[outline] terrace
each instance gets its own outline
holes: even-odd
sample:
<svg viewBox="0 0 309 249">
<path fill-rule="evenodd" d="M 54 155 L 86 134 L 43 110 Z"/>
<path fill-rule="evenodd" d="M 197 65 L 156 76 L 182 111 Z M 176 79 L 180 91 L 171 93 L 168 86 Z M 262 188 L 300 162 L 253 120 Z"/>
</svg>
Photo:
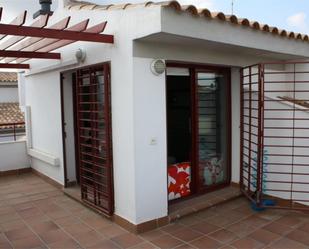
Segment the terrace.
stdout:
<svg viewBox="0 0 309 249">
<path fill-rule="evenodd" d="M 282 210 L 268 210 L 261 212 L 256 212 L 252 210 L 247 200 L 242 197 L 194 214 L 179 219 L 168 225 L 146 233 L 137 235 L 127 231 L 67 196 L 59 189 L 51 185 L 32 173 L 14 176 L 1 177 L 0 186 L 0 248 L 106 248 L 110 249 L 133 248 L 232 248 L 309 248 L 309 217 L 301 212 Z"/>
</svg>

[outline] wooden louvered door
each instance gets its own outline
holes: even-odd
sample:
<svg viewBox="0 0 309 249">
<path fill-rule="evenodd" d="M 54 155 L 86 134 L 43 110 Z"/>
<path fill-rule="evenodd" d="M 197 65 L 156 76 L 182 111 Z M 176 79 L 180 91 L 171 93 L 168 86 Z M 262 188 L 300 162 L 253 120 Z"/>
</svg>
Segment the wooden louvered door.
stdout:
<svg viewBox="0 0 309 249">
<path fill-rule="evenodd" d="M 77 71 L 76 78 L 77 85 L 76 89 L 77 97 L 77 118 L 78 140 L 78 146 L 81 194 L 83 200 L 86 204 L 91 206 L 107 215 L 112 215 L 113 211 L 113 180 L 111 140 L 111 126 L 110 103 L 110 87 L 109 64 L 103 64 L 103 65 L 81 69 Z"/>
</svg>

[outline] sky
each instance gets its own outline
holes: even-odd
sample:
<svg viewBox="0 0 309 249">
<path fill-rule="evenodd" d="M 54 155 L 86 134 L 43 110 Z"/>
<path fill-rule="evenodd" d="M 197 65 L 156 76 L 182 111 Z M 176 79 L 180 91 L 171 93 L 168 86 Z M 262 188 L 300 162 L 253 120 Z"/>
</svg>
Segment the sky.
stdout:
<svg viewBox="0 0 309 249">
<path fill-rule="evenodd" d="M 239 17 L 247 18 L 253 20 L 273 26 L 291 31 L 305 33 L 309 34 L 309 0 L 234 0 L 234 14 Z M 26 9 L 30 15 L 27 16 L 30 22 L 33 13 L 40 8 L 39 0 L 0 0 L 0 4 L 4 9 L 2 22 L 8 22 L 21 12 Z M 192 4 L 201 8 L 208 8 L 212 11 L 221 11 L 227 14 L 230 14 L 232 9 L 231 4 L 232 0 L 178 0 L 182 4 Z M 90 2 L 101 4 L 132 2 L 130 3 L 147 1 L 149 0 L 87 0 Z M 55 8 L 57 4 L 57 0 L 53 0 L 53 8 Z"/>
</svg>

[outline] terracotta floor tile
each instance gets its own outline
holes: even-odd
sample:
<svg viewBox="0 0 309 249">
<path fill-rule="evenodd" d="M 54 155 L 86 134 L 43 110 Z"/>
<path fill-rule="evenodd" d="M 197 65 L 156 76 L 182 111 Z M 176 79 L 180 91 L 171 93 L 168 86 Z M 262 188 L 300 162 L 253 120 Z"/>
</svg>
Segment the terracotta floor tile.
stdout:
<svg viewBox="0 0 309 249">
<path fill-rule="evenodd" d="M 47 196 L 52 197 L 59 196 L 63 196 L 63 193 L 62 192 L 57 190 L 52 190 L 54 191 L 51 191 L 47 193 L 46 192 Z"/>
<path fill-rule="evenodd" d="M 224 244 L 231 242 L 239 238 L 233 233 L 227 230 L 223 229 L 222 229 L 215 232 L 208 234 L 208 236 L 218 241 L 219 241 Z"/>
<path fill-rule="evenodd" d="M 18 211 L 19 215 L 24 218 L 27 218 L 35 216 L 42 214 L 43 214 L 38 208 L 34 207 L 32 207 Z"/>
<path fill-rule="evenodd" d="M 250 248 L 259 249 L 266 243 L 268 248 L 295 249 L 309 248 L 309 216 L 300 212 L 295 212 L 275 210 L 266 210 L 262 212 L 253 212 L 249 203 L 245 198 L 239 198 L 229 202 L 183 218 L 172 224 L 156 230 L 137 236 L 128 232 L 115 224 L 64 195 L 63 193 L 34 175 L 30 174 L 17 177 L 1 178 L 0 185 L 0 248 L 10 248 L 10 242 L 6 236 L 7 235 L 18 249 L 21 244 L 28 247 L 45 248 L 46 244 L 43 242 L 49 243 L 48 248 L 66 249 L 75 248 L 121 249 L 126 246 L 132 249 L 172 248 L 185 249 L 199 248 L 244 249 Z M 200 207 L 220 201 L 232 194 L 228 189 L 223 189 L 217 192 L 209 194 L 187 202 Z M 178 203 L 184 211 L 189 207 L 184 203 Z M 41 237 L 37 237 L 27 226 L 39 233 Z M 283 238 L 279 235 L 289 236 Z M 113 241 L 105 238 L 113 238 Z M 243 237 L 238 240 L 237 236 Z M 252 233 L 247 237 L 248 233 Z"/>
<path fill-rule="evenodd" d="M 74 216 L 67 216 L 69 217 L 65 217 L 52 220 L 57 224 L 57 225 L 63 227 L 63 226 L 67 226 L 79 224 L 82 222 L 79 219 Z"/>
<path fill-rule="evenodd" d="M 155 230 L 154 230 L 144 233 L 140 234 L 141 237 L 149 241 L 161 236 L 165 234 L 161 231 L 162 230 L 157 229 Z"/>
<path fill-rule="evenodd" d="M 192 245 L 197 248 L 202 249 L 216 249 L 222 247 L 223 245 L 217 241 L 206 236 L 205 236 L 201 238 L 189 243 L 189 245 Z"/>
<path fill-rule="evenodd" d="M 70 234 L 74 236 L 79 234 L 92 231 L 94 229 L 92 229 L 84 224 L 85 223 L 79 223 L 81 224 L 77 224 L 66 226 L 64 226 L 63 229 Z"/>
<path fill-rule="evenodd" d="M 156 246 L 160 248 L 165 249 L 173 248 L 179 245 L 181 245 L 184 243 L 179 240 L 169 235 L 163 235 L 151 241 L 151 243 L 155 244 Z"/>
<path fill-rule="evenodd" d="M 198 203 L 197 203 L 192 206 L 193 210 L 198 211 L 196 212 L 203 210 L 204 210 L 212 206 L 214 204 L 210 201 L 206 200 L 205 201 Z"/>
<path fill-rule="evenodd" d="M 265 229 L 269 231 L 280 235 L 284 235 L 288 233 L 293 230 L 292 228 L 283 224 L 279 223 L 275 221 L 263 227 L 263 229 Z"/>
<path fill-rule="evenodd" d="M 139 236 L 129 233 L 125 234 L 123 234 L 118 236 L 111 239 L 113 241 L 122 248 L 128 248 L 139 244 L 143 242 L 143 241 Z"/>
<path fill-rule="evenodd" d="M 257 227 L 257 228 L 265 225 L 269 223 L 269 220 L 267 220 L 263 218 L 259 217 L 255 215 L 253 215 L 241 221 L 243 222 L 248 224 L 248 225 Z"/>
<path fill-rule="evenodd" d="M 241 213 L 241 214 L 246 215 L 252 215 L 256 213 L 252 210 L 252 209 L 250 205 L 251 204 L 246 203 L 245 205 L 242 205 L 234 209 L 232 210 L 234 210 Z"/>
<path fill-rule="evenodd" d="M 2 234 L 0 232 L 0 248 L 3 249 L 1 248 L 5 249 L 8 248 L 6 249 L 12 248 L 9 242 L 6 237 Z"/>
<path fill-rule="evenodd" d="M 59 206 L 53 203 L 48 203 L 44 202 L 43 204 L 39 205 L 38 204 L 39 209 L 45 213 L 50 212 L 58 212 L 62 210 Z"/>
<path fill-rule="evenodd" d="M 110 240 L 103 240 L 95 244 L 88 247 L 85 248 L 87 249 L 119 249 L 121 248 L 112 241 Z"/>
<path fill-rule="evenodd" d="M 12 213 L 16 213 L 17 212 L 13 209 L 11 208 L 13 207 L 9 206 L 5 205 L 7 206 L 0 207 L 0 215 L 3 215 Z"/>
<path fill-rule="evenodd" d="M 235 241 L 231 243 L 232 246 L 237 249 L 259 249 L 264 247 L 264 244 L 261 243 L 253 239 L 249 238 L 242 238 L 240 239 Z"/>
<path fill-rule="evenodd" d="M 292 227 L 294 227 L 298 225 L 302 222 L 299 218 L 292 216 L 286 215 L 288 216 L 284 216 L 276 220 L 276 222 Z"/>
<path fill-rule="evenodd" d="M 85 219 L 83 220 L 85 224 L 86 223 L 89 226 L 95 229 L 100 229 L 101 227 L 105 227 L 111 225 L 112 223 L 112 221 L 105 219 L 107 218 L 101 217 L 99 218 L 91 218 Z"/>
<path fill-rule="evenodd" d="M 59 228 L 54 222 L 50 221 L 47 221 L 43 222 L 35 223 L 31 225 L 30 225 L 33 230 L 38 233 L 42 233 L 55 230 L 59 229 Z"/>
<path fill-rule="evenodd" d="M 22 198 L 10 199 L 8 200 L 8 204 L 13 205 L 24 203 L 32 201 L 29 199 L 31 198 L 25 197 L 20 197 Z"/>
<path fill-rule="evenodd" d="M 18 192 L 18 190 L 13 193 L 11 193 L 6 195 L 5 198 L 6 199 L 12 199 L 19 198 L 24 196 L 23 193 L 17 193 L 16 192 Z"/>
<path fill-rule="evenodd" d="M 76 249 L 81 248 L 79 244 L 75 241 L 72 239 L 68 239 L 63 241 L 58 241 L 50 244 L 49 243 L 48 248 L 53 249 Z"/>
<path fill-rule="evenodd" d="M 168 225 L 161 228 L 159 229 L 167 233 L 170 233 L 175 232 L 175 231 L 185 227 L 182 223 L 181 225 L 178 221 L 178 223 L 172 223 Z"/>
<path fill-rule="evenodd" d="M 44 245 L 42 241 L 36 236 L 32 236 L 28 237 L 16 240 L 12 242 L 13 246 L 17 249 L 17 248 L 26 249 L 43 247 Z"/>
<path fill-rule="evenodd" d="M 198 223 L 194 225 L 190 226 L 190 228 L 196 231 L 204 234 L 208 234 L 215 231 L 220 229 L 221 228 L 215 225 L 210 224 L 207 222 L 201 222 L 199 223 Z"/>
<path fill-rule="evenodd" d="M 144 242 L 142 243 L 137 245 L 130 248 L 131 249 L 155 249 L 156 247 L 152 244 L 148 242 Z"/>
<path fill-rule="evenodd" d="M 255 215 L 259 217 L 270 221 L 274 221 L 276 219 L 280 218 L 281 214 L 277 212 L 279 210 L 268 209 L 270 210 L 265 210 L 262 212 L 260 212 L 256 214 Z"/>
<path fill-rule="evenodd" d="M 201 218 L 209 218 L 213 216 L 217 215 L 214 209 L 212 208 L 210 208 L 203 211 L 199 211 L 201 212 L 196 213 L 197 216 Z"/>
<path fill-rule="evenodd" d="M 7 238 L 11 241 L 16 241 L 14 240 L 21 239 L 27 237 L 33 236 L 35 234 L 27 227 L 23 227 L 25 228 L 14 229 L 4 233 Z"/>
<path fill-rule="evenodd" d="M 185 227 L 186 228 L 182 228 L 171 233 L 171 235 L 183 241 L 188 242 L 196 239 L 203 236 L 204 234 L 193 230 L 189 228 Z"/>
<path fill-rule="evenodd" d="M 239 221 L 244 219 L 248 217 L 248 215 L 246 214 L 241 213 L 234 210 L 225 209 L 223 213 L 221 214 L 224 216 L 230 218 L 234 218 L 234 219 Z"/>
<path fill-rule="evenodd" d="M 234 223 L 238 221 L 239 220 L 232 217 L 228 218 L 227 217 L 218 215 L 208 219 L 207 220 L 208 223 L 221 227 L 228 226 L 230 224 Z"/>
<path fill-rule="evenodd" d="M 57 210 L 59 211 L 46 212 L 46 215 L 53 219 L 55 219 L 62 218 L 70 216 L 70 213 L 64 210 Z"/>
<path fill-rule="evenodd" d="M 14 220 L 16 221 L 11 221 L 4 223 L 0 224 L 0 232 L 7 232 L 11 230 L 17 229 L 26 228 L 26 224 L 21 220 Z"/>
<path fill-rule="evenodd" d="M 108 238 L 113 238 L 123 234 L 129 233 L 127 231 L 117 225 L 114 224 L 112 225 L 98 229 L 98 232 L 107 237 Z"/>
<path fill-rule="evenodd" d="M 302 244 L 298 242 L 291 240 L 287 238 L 283 238 L 279 240 L 270 245 L 268 248 L 277 249 L 308 249 L 308 246 Z"/>
<path fill-rule="evenodd" d="M 56 242 L 65 241 L 71 238 L 61 230 L 54 230 L 52 231 L 41 233 L 39 233 L 39 235 L 44 242 L 48 244 L 54 243 Z"/>
<path fill-rule="evenodd" d="M 31 203 L 33 202 L 27 202 L 29 203 L 24 203 L 13 205 L 13 208 L 17 211 L 22 211 L 33 207 L 35 206 Z"/>
<path fill-rule="evenodd" d="M 304 232 L 308 232 L 309 230 L 309 222 L 307 222 L 303 224 L 297 229 L 304 231 Z"/>
<path fill-rule="evenodd" d="M 262 229 L 259 229 L 249 235 L 249 237 L 254 239 L 266 245 L 280 238 L 280 235 L 276 234 L 266 230 Z"/>
<path fill-rule="evenodd" d="M 194 247 L 188 244 L 185 244 L 183 245 L 178 246 L 174 249 L 196 249 Z"/>
<path fill-rule="evenodd" d="M 15 213 L 5 214 L 0 215 L 0 224 L 5 223 L 10 221 L 21 220 L 20 215 L 19 217 L 18 213 L 14 212 Z"/>
<path fill-rule="evenodd" d="M 244 237 L 256 230 L 257 228 L 241 221 L 242 222 L 235 223 L 226 227 L 227 230 L 232 232 L 238 236 L 240 237 Z"/>
<path fill-rule="evenodd" d="M 286 235 L 286 237 L 292 240 L 299 242 L 308 246 L 309 246 L 309 231 L 304 232 L 304 231 L 296 229 L 297 230 L 294 230 Z"/>
<path fill-rule="evenodd" d="M 90 246 L 95 244 L 104 239 L 106 238 L 104 236 L 100 234 L 95 231 L 90 231 L 88 232 L 83 233 L 73 236 L 76 241 L 81 245 L 84 247 Z"/>
<path fill-rule="evenodd" d="M 43 222 L 49 221 L 50 219 L 49 217 L 43 214 L 40 214 L 40 215 L 29 217 L 23 219 L 26 223 L 31 224 L 33 224 Z"/>
<path fill-rule="evenodd" d="M 44 199 L 48 199 L 49 197 L 45 194 L 33 194 L 35 195 L 30 195 L 29 197 L 31 201 L 39 200 Z"/>
<path fill-rule="evenodd" d="M 179 223 L 184 225 L 187 226 L 193 225 L 198 223 L 202 221 L 202 218 L 195 215 L 189 215 L 191 216 L 184 217 L 179 220 Z"/>
</svg>

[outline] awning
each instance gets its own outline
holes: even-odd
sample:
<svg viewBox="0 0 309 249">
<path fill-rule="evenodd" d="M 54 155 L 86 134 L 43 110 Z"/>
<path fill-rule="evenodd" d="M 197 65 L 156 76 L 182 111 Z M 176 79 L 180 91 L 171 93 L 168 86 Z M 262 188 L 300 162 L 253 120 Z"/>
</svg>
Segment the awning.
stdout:
<svg viewBox="0 0 309 249">
<path fill-rule="evenodd" d="M 29 26 L 24 26 L 26 19 L 27 11 L 25 11 L 8 24 L 4 24 L 0 23 L 0 68 L 30 69 L 29 64 L 23 63 L 30 59 L 61 59 L 61 54 L 52 52 L 57 49 L 68 45 L 78 41 L 94 42 L 99 43 L 113 43 L 114 39 L 113 35 L 101 34 L 105 29 L 107 22 L 105 21 L 88 28 L 89 19 L 84 20 L 74 25 L 70 26 L 70 16 L 63 19 L 48 27 L 49 15 L 41 16 Z M 0 21 L 1 19 L 3 9 L 0 7 Z"/>
</svg>

